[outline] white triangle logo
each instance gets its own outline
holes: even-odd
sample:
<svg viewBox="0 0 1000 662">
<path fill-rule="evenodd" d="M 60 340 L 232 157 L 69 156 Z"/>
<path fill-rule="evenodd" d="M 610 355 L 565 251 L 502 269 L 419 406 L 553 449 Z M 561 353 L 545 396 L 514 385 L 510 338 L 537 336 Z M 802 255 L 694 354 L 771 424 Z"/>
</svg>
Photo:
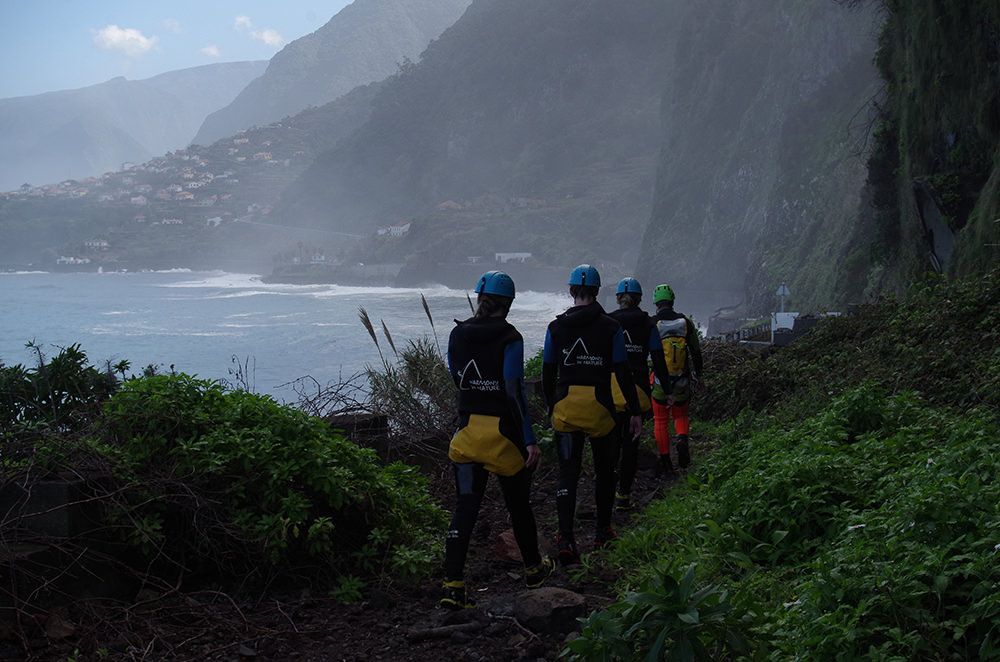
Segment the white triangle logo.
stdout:
<svg viewBox="0 0 1000 662">
<path fill-rule="evenodd" d="M 467 380 L 473 378 L 482 380 L 482 375 L 474 359 L 469 361 L 460 373 L 460 383 L 459 388 L 464 391 L 473 390 L 467 384 Z"/>
<path fill-rule="evenodd" d="M 580 352 L 585 355 L 589 355 L 590 353 L 585 344 L 582 338 L 578 338 L 569 350 L 564 350 L 565 357 L 564 362 L 564 366 L 571 366 L 577 364 L 576 358 Z M 578 352 L 578 347 L 581 351 Z"/>
<path fill-rule="evenodd" d="M 626 343 L 626 344 L 630 345 L 633 344 L 629 333 L 627 330 L 623 330 L 624 339 Z"/>
</svg>

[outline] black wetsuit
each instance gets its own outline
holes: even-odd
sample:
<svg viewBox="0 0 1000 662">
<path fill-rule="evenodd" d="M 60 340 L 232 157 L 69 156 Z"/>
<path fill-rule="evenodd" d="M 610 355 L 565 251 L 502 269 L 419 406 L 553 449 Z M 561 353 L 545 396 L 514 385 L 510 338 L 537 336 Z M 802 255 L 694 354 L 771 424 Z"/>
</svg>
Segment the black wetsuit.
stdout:
<svg viewBox="0 0 1000 662">
<path fill-rule="evenodd" d="M 647 356 L 652 360 L 654 373 L 662 380 L 668 376 L 661 340 L 656 328 L 655 320 L 639 307 L 617 309 L 608 314 L 621 324 L 624 334 L 629 365 L 636 387 L 640 393 L 640 405 L 645 415 L 651 411 L 651 388 Z M 624 402 L 621 398 L 616 398 L 618 430 L 620 441 L 620 459 L 618 477 L 619 492 L 625 495 L 630 494 L 636 472 L 639 437 L 633 438 L 629 430 L 630 415 L 625 411 Z"/>
<path fill-rule="evenodd" d="M 606 314 L 600 304 L 595 302 L 589 305 L 575 306 L 556 318 L 548 327 L 543 354 L 543 388 L 547 404 L 551 412 L 560 464 L 557 504 L 560 534 L 572 541 L 573 535 L 577 488 L 581 471 L 583 448 L 586 439 L 590 439 L 594 463 L 598 531 L 610 527 L 615 487 L 615 467 L 618 455 L 615 414 L 611 383 L 614 374 L 622 388 L 629 412 L 634 416 L 641 413 L 627 356 L 621 325 Z"/>
<path fill-rule="evenodd" d="M 457 499 L 455 511 L 447 534 L 445 566 L 448 581 L 462 580 L 469 543 L 490 473 L 496 473 L 510 516 L 515 537 L 526 567 L 542 561 L 538 549 L 536 524 L 529 500 L 532 471 L 524 466 L 527 445 L 535 444 L 524 391 L 523 374 L 523 339 L 516 329 L 502 318 L 487 317 L 458 322 L 449 339 L 448 354 L 449 369 L 459 391 L 459 428 L 448 451 L 454 467 Z"/>
</svg>

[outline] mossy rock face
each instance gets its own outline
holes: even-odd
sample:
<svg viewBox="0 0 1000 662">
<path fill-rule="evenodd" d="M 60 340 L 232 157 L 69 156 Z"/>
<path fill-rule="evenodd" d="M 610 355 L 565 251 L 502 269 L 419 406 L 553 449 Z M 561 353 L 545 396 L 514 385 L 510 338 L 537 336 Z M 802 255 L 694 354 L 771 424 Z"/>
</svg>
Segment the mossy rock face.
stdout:
<svg viewBox="0 0 1000 662">
<path fill-rule="evenodd" d="M 950 2 L 889 2 L 877 63 L 887 86 L 884 121 L 896 127 L 891 142 L 883 142 L 881 149 L 898 151 L 899 166 L 896 181 L 875 183 L 879 195 L 890 195 L 888 188 L 895 186 L 898 205 L 884 221 L 899 225 L 901 235 L 893 268 L 906 278 L 927 267 L 929 248 L 917 206 L 910 202 L 915 181 L 931 187 L 938 206 L 957 239 L 953 257 L 941 268 L 955 275 L 979 274 L 997 263 L 1000 224 L 995 222 L 1000 213 L 1000 53 L 995 40 L 1000 26 L 1000 6 L 990 0 L 958 0 Z"/>
<path fill-rule="evenodd" d="M 829 304 L 837 287 L 840 256 L 847 253 L 866 177 L 866 146 L 862 131 L 851 131 L 852 119 L 880 87 L 873 63 L 878 18 L 870 8 L 853 12 L 835 3 L 804 3 L 780 1 L 768 3 L 738 2 L 694 3 L 680 14 L 686 25 L 662 107 L 664 139 L 655 204 L 639 260 L 639 277 L 654 280 L 669 279 L 687 310 L 704 317 L 719 306 L 744 301 L 756 309 L 769 310 L 776 286 L 784 279 L 792 290 L 795 307 Z"/>
<path fill-rule="evenodd" d="M 653 211 L 639 260 L 641 278 L 669 278 L 687 302 L 697 299 L 709 314 L 714 307 L 742 302 L 754 313 L 772 309 L 776 284 L 786 281 L 793 293 L 791 305 L 802 310 L 830 309 L 883 292 L 900 292 L 919 275 L 937 268 L 955 276 L 981 273 L 997 263 L 1000 226 L 1000 55 L 995 41 L 1000 28 L 1000 7 L 994 0 L 975 0 L 814 3 L 704 2 L 679 19 L 687 25 L 663 100 L 663 153 Z M 914 188 L 919 181 L 934 197 L 936 238 L 947 232 L 946 250 L 935 261 Z"/>
</svg>

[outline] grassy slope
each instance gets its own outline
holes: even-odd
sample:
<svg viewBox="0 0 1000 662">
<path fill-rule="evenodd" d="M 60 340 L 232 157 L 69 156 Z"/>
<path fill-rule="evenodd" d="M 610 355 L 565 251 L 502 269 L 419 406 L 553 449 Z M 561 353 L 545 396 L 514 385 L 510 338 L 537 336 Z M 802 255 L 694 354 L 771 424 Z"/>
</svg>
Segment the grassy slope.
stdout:
<svg viewBox="0 0 1000 662">
<path fill-rule="evenodd" d="M 650 507 L 614 549 L 611 562 L 625 571 L 623 590 L 643 586 L 650 592 L 668 576 L 679 577 L 688 564 L 697 563 L 698 585 L 710 582 L 731 590 L 730 627 L 746 631 L 759 658 L 831 659 L 867 656 L 877 659 L 986 659 L 1000 657 L 1000 566 L 996 562 L 1000 541 L 1000 428 L 1000 271 L 974 280 L 917 285 L 904 299 L 866 307 L 857 317 L 830 320 L 794 346 L 765 359 L 744 357 L 717 347 L 709 352 L 728 355 L 729 366 L 713 376 L 711 393 L 699 404 L 698 415 L 717 445 L 688 484 Z M 584 632 L 594 650 L 602 650 L 602 633 L 639 622 L 636 613 L 623 608 L 635 595 L 608 611 L 612 618 Z M 657 632 L 641 626 L 625 639 L 645 651 Z M 688 625 L 710 649 L 715 630 Z"/>
</svg>

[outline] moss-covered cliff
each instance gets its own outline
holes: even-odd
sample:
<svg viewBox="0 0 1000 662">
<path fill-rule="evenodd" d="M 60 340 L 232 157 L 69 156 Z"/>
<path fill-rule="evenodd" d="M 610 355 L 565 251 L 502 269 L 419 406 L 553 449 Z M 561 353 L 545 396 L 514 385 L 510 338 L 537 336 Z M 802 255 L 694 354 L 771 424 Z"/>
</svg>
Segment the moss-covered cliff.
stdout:
<svg viewBox="0 0 1000 662">
<path fill-rule="evenodd" d="M 834 2 L 800 2 L 793 0 L 766 2 L 711 0 L 689 8 L 673 68 L 662 105 L 664 137 L 654 210 L 638 262 L 640 276 L 648 280 L 673 282 L 687 309 L 703 314 L 725 304 L 771 305 L 768 298 L 781 280 L 787 280 L 800 304 L 808 305 L 832 298 L 838 257 L 844 252 L 866 177 L 863 108 L 879 87 L 873 61 L 878 23 L 870 7 L 852 11 Z"/>
<path fill-rule="evenodd" d="M 1000 90 L 1000 3 L 994 0 L 890 0 L 882 4 L 886 20 L 880 40 L 877 63 L 886 84 L 881 125 L 872 162 L 870 188 L 882 204 L 869 222 L 858 225 L 857 245 L 862 248 L 874 235 L 874 255 L 869 256 L 869 286 L 895 286 L 906 282 L 917 272 L 933 269 L 959 275 L 979 273 L 997 263 L 1000 240 Z"/>
</svg>

